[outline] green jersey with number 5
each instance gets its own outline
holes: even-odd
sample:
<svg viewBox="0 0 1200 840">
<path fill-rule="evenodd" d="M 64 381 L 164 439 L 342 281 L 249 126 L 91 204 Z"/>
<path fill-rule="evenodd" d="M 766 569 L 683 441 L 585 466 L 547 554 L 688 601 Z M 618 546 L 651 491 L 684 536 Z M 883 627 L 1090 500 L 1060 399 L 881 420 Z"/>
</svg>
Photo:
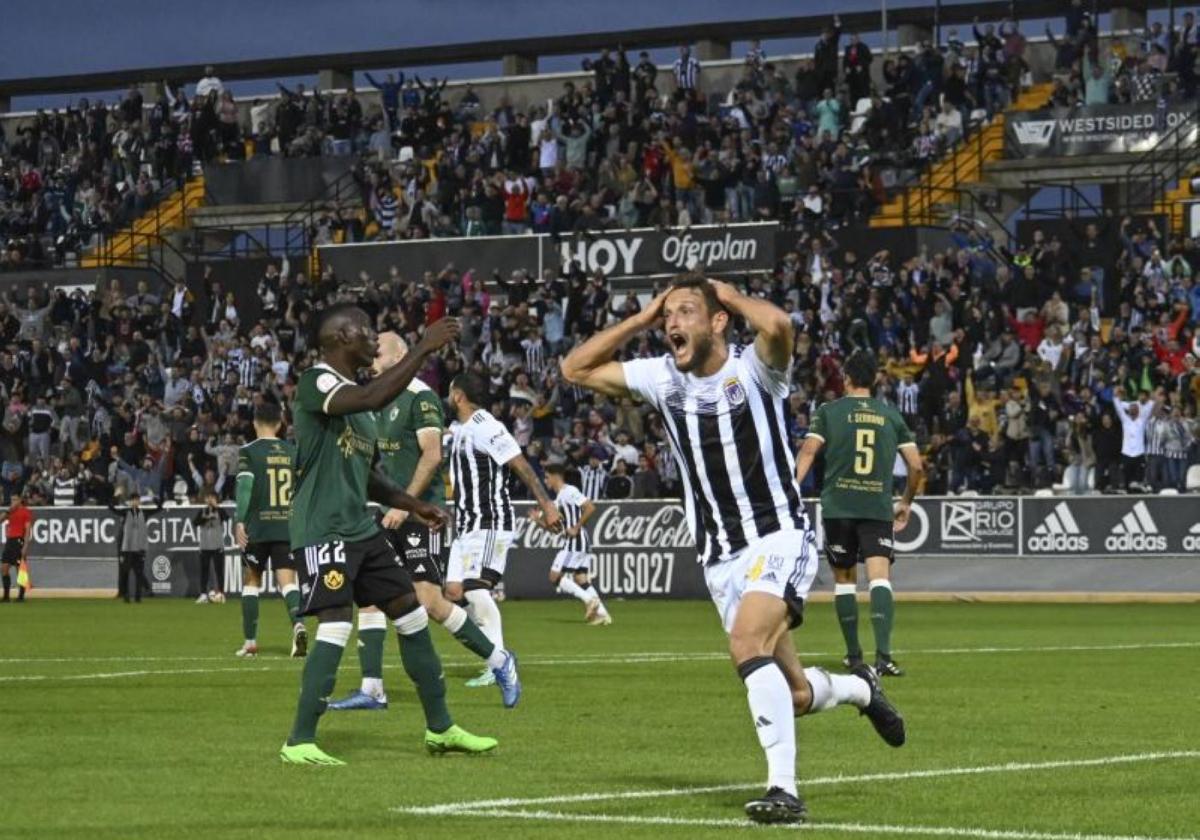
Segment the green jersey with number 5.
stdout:
<svg viewBox="0 0 1200 840">
<path fill-rule="evenodd" d="M 845 397 L 820 406 L 814 414 L 809 434 L 824 441 L 825 468 L 821 502 L 823 519 L 858 519 L 892 521 L 893 517 L 893 468 L 899 446 L 914 445 L 910 430 L 896 409 L 875 398 Z"/>
<path fill-rule="evenodd" d="M 244 524 L 250 543 L 289 542 L 289 515 L 294 476 L 295 450 L 291 443 L 273 438 L 260 438 L 240 448 L 237 468 L 238 476 L 248 473 L 253 479 L 253 489 Z"/>
</svg>

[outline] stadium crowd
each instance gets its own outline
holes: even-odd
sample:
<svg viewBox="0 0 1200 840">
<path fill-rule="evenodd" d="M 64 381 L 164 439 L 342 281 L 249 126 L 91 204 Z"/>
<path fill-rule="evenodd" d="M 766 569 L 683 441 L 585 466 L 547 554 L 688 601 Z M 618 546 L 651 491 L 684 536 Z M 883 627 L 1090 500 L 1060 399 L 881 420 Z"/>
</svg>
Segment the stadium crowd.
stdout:
<svg viewBox="0 0 1200 840">
<path fill-rule="evenodd" d="M 1021 85 L 1024 39 L 1015 23 L 978 27 L 968 49 L 951 29 L 947 42 L 884 62 L 885 92 L 870 84 L 871 51 L 854 35 L 844 47 L 837 18 L 791 77 L 754 44 L 734 89 L 708 95 L 699 63 L 683 48 L 666 84 L 644 53 L 634 66 L 620 48 L 585 63 L 593 78 L 528 114 L 504 105 L 485 115 L 470 88 L 452 105 L 442 82 L 390 75 L 379 82 L 382 108 L 366 110 L 354 95 L 281 88 L 280 100 L 254 103 L 245 127 L 229 94 L 210 69 L 192 97 L 171 86 L 149 110 L 134 89 L 112 110 L 101 104 L 39 116 L 10 143 L 0 138 L 0 232 L 36 244 L 39 234 L 78 235 L 145 206 L 157 186 L 190 172 L 193 162 L 257 154 L 359 154 L 366 213 L 324 219 L 316 241 L 375 239 L 776 219 L 804 228 L 803 245 L 768 271 L 734 280 L 789 311 L 797 327 L 790 432 L 798 447 L 813 408 L 844 389 L 837 362 L 855 347 L 869 346 L 881 355 L 880 395 L 898 405 L 919 437 L 927 462 L 927 492 L 1025 490 L 1056 485 L 1069 491 L 1186 488 L 1187 467 L 1199 462 L 1196 425 L 1200 247 L 1139 220 L 1106 221 L 1018 243 L 995 243 L 963 224 L 948 249 L 901 260 L 888 253 L 856 254 L 836 243 L 840 224 L 867 213 L 883 199 L 881 165 L 907 166 L 962 137 L 964 111 L 1001 109 Z M 642 305 L 635 294 L 614 295 L 604 275 L 587 276 L 575 267 L 501 277 L 448 267 L 438 275 L 337 278 L 329 267 L 312 278 L 285 263 L 268 269 L 257 286 L 262 313 L 242 319 L 230 289 L 211 270 L 202 289 L 104 286 L 91 294 L 33 287 L 25 295 L 0 294 L 0 474 L 5 500 L 18 489 L 42 504 L 108 503 L 119 498 L 232 498 L 237 447 L 251 438 L 253 406 L 261 400 L 289 401 L 297 374 L 315 359 L 308 332 L 323 305 L 357 299 L 384 328 L 414 339 L 425 325 L 448 313 L 464 319 L 463 339 L 454 351 L 432 361 L 421 377 L 443 396 L 454 373 L 469 366 L 491 378 L 495 405 L 535 465 L 567 463 L 593 498 L 660 497 L 681 489 L 659 417 L 628 401 L 613 402 L 563 384 L 556 359 L 579 339 Z M 1076 0 L 1059 46 L 1060 86 L 1090 100 L 1096 70 L 1113 67 L 1096 54 L 1094 30 Z M 1177 56 L 1194 51 L 1195 31 L 1187 15 L 1173 47 L 1154 29 L 1111 79 L 1110 98 L 1138 88 L 1140 74 L 1165 70 L 1160 46 Z M 664 352 L 657 336 L 647 336 L 626 350 L 631 357 Z M 27 264 L 31 257 L 9 243 L 7 265 Z M 1180 67 L 1176 83 L 1186 91 L 1195 86 Z"/>
<path fill-rule="evenodd" d="M 564 351 L 611 320 L 636 312 L 642 304 L 633 292 L 615 295 L 603 274 L 588 276 L 572 265 L 537 279 L 526 272 L 487 278 L 448 267 L 438 275 L 337 278 L 329 267 L 312 279 L 285 265 L 269 267 L 257 286 L 262 317 L 244 322 L 220 278 L 210 274 L 198 296 L 181 284 L 160 294 L 141 284 L 131 296 L 115 282 L 91 295 L 32 289 L 25 300 L 0 302 L 0 396 L 6 402 L 0 432 L 0 473 L 5 493 L 24 487 L 35 500 L 68 504 L 131 495 L 174 498 L 232 495 L 237 446 L 252 438 L 250 419 L 258 400 L 289 402 L 297 373 L 316 359 L 308 332 L 323 305 L 353 299 L 366 308 L 379 326 L 415 340 L 424 326 L 446 314 L 463 318 L 463 337 L 456 349 L 432 360 L 420 376 L 444 397 L 453 374 L 467 367 L 489 376 L 494 413 L 509 425 L 536 467 L 565 462 L 595 498 L 653 497 L 678 493 L 679 483 L 658 416 L 629 401 L 612 401 L 568 386 L 560 380 L 556 362 Z M 790 313 L 796 326 L 794 391 L 789 400 L 792 441 L 799 445 L 814 406 L 844 392 L 838 361 L 856 347 L 870 347 L 881 356 L 879 395 L 897 405 L 919 437 L 928 465 L 927 492 L 1026 490 L 1057 484 L 1070 491 L 1184 488 L 1187 467 L 1198 462 L 1197 428 L 1200 245 L 1190 239 L 1166 238 L 1154 223 L 1126 219 L 1108 229 L 1096 224 L 1006 247 L 963 223 L 948 249 L 899 261 L 886 252 L 861 256 L 839 246 L 828 231 L 815 234 L 768 272 L 734 279 L 752 293 L 773 300 Z M 633 358 L 665 352 L 659 336 L 647 335 L 625 350 Z"/>
<path fill-rule="evenodd" d="M 634 64 L 621 46 L 584 61 L 587 81 L 567 83 L 551 103 L 519 111 L 505 100 L 487 111 L 470 85 L 451 102 L 446 81 L 402 73 L 366 79 L 379 90 L 378 103 L 365 106 L 354 90 L 333 92 L 279 85 L 280 96 L 241 108 L 210 66 L 190 97 L 185 87 L 167 80 L 153 102 L 134 86 L 116 104 L 82 98 L 76 107 L 35 113 L 8 137 L 0 126 L 0 269 L 57 264 L 148 209 L 161 196 L 206 163 L 257 156 L 355 155 L 363 210 L 335 209 L 319 234 L 351 240 L 559 231 L 772 219 L 788 224 L 835 226 L 864 216 L 886 199 L 886 189 L 960 141 L 982 114 L 1002 108 L 1018 90 L 1024 67 L 1024 41 L 1014 24 L 976 31 L 980 46 L 966 48 L 953 31 L 946 45 L 923 44 L 918 52 L 884 59 L 872 82 L 877 57 L 856 34 L 845 38 L 836 17 L 793 73 L 772 62 L 757 42 L 749 49 L 739 78 L 729 90 L 716 90 L 687 46 L 670 68 L 659 69 L 643 51 Z"/>
</svg>

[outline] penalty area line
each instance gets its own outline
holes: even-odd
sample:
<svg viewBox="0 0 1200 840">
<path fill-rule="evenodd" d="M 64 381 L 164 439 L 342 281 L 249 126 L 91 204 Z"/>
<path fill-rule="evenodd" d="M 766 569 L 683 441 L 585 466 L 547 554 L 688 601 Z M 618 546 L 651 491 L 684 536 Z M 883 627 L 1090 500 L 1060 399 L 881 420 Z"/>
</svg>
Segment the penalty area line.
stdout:
<svg viewBox="0 0 1200 840">
<path fill-rule="evenodd" d="M 1037 762 L 1010 762 L 1001 764 L 853 775 L 839 775 L 800 780 L 801 789 L 835 784 L 910 780 L 1104 766 L 1171 760 L 1200 759 L 1200 750 L 1186 750 L 1128 754 L 1085 759 L 1071 759 Z M 623 800 L 651 799 L 761 789 L 762 783 L 735 783 L 703 786 L 617 791 L 537 797 L 505 798 L 448 803 L 424 806 L 399 806 L 389 809 L 395 812 L 418 815 L 457 814 L 468 811 L 529 806 Z"/>
<path fill-rule="evenodd" d="M 820 831 L 877 836 L 884 835 L 968 838 L 972 840 L 1197 840 L 1192 837 L 1155 837 L 1143 835 L 1121 835 L 939 826 L 822 822 L 815 822 L 791 825 L 778 825 L 773 828 L 801 831 Z M 457 817 L 473 817 L 555 822 L 630 825 L 650 825 L 753 829 L 764 828 L 746 819 L 616 815 L 537 810 L 533 811 L 501 809 L 455 811 L 453 815 Z"/>
</svg>

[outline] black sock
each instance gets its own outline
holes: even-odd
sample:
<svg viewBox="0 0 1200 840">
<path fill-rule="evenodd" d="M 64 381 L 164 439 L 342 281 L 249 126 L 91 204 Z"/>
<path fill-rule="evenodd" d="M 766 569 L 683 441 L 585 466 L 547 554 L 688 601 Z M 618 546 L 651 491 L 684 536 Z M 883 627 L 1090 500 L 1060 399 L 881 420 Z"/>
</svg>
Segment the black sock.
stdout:
<svg viewBox="0 0 1200 840">
<path fill-rule="evenodd" d="M 26 588 L 23 586 L 18 586 L 18 600 L 23 601 L 25 597 Z"/>
<path fill-rule="evenodd" d="M 8 574 L 4 574 L 2 578 L 3 582 L 3 596 L 6 601 L 9 597 L 11 588 L 11 576 Z"/>
</svg>

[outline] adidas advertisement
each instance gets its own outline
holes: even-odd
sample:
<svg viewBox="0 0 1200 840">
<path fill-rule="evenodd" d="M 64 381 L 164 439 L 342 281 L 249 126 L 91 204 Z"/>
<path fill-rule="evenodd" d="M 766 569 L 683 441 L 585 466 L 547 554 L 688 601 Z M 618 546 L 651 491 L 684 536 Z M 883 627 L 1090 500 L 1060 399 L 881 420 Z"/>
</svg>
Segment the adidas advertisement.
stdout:
<svg viewBox="0 0 1200 840">
<path fill-rule="evenodd" d="M 1133 509 L 1114 525 L 1105 541 L 1105 547 L 1110 553 L 1140 553 L 1165 552 L 1167 548 L 1167 540 L 1158 530 L 1145 502 L 1140 500 L 1134 505 Z"/>
<path fill-rule="evenodd" d="M 1160 108 L 1157 102 L 1151 101 L 1114 105 L 1092 105 L 1066 109 L 1054 109 L 1006 114 L 1006 148 L 1011 157 L 1056 157 L 1091 154 L 1111 154 L 1142 151 L 1153 147 L 1162 136 L 1186 120 L 1196 107 L 1196 103 L 1174 103 Z"/>
<path fill-rule="evenodd" d="M 1023 524 L 1023 554 L 1028 555 L 1090 555 L 1107 557 L 1194 554 L 1200 550 L 1200 508 L 1195 497 L 1183 496 L 1101 496 L 1054 498 L 1033 497 L 1021 500 Z"/>
<path fill-rule="evenodd" d="M 1071 506 L 1064 502 L 1059 502 L 1046 516 L 1039 521 L 1027 539 L 1026 546 L 1029 553 L 1084 553 L 1089 551 L 1091 544 L 1088 536 L 1083 533 L 1071 510 Z"/>
</svg>

